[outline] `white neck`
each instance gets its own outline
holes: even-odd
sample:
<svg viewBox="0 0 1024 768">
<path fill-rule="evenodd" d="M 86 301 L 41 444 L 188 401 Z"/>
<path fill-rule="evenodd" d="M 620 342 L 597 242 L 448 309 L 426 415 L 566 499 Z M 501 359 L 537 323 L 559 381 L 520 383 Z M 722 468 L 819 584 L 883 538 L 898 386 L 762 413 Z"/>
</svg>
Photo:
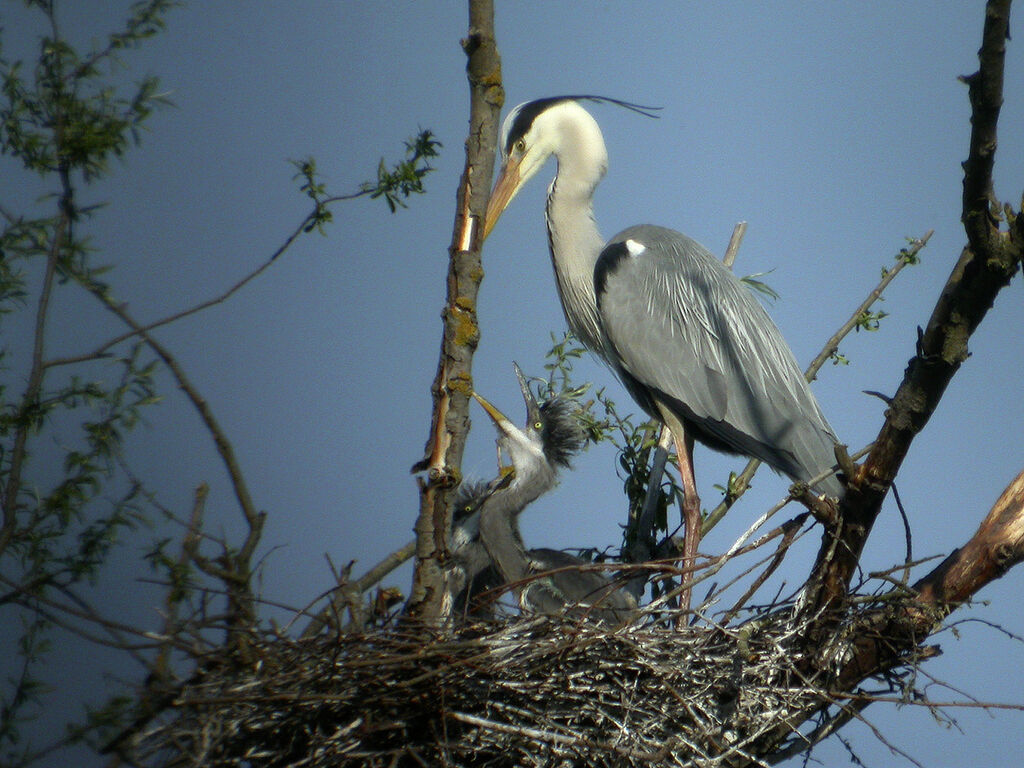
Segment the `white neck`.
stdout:
<svg viewBox="0 0 1024 768">
<path fill-rule="evenodd" d="M 557 141 L 553 151 L 558 163 L 557 175 L 549 190 L 546 214 L 552 260 L 564 312 L 570 329 L 588 349 L 604 357 L 604 344 L 598 317 L 593 280 L 595 266 L 604 244 L 593 215 L 592 203 L 594 191 L 607 169 L 607 154 L 603 138 L 595 121 L 586 111 L 574 103 L 568 103 L 558 116 Z"/>
</svg>

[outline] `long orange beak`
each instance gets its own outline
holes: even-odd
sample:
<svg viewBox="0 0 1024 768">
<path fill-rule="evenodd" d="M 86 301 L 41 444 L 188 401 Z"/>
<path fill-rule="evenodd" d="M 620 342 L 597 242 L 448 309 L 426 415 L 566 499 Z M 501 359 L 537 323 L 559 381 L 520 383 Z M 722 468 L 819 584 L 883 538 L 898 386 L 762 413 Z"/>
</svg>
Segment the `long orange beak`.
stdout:
<svg viewBox="0 0 1024 768">
<path fill-rule="evenodd" d="M 485 215 L 484 224 L 483 239 L 487 238 L 503 212 L 518 190 L 520 183 L 520 175 L 519 171 L 521 160 L 509 159 L 502 168 L 490 197 Z"/>
</svg>

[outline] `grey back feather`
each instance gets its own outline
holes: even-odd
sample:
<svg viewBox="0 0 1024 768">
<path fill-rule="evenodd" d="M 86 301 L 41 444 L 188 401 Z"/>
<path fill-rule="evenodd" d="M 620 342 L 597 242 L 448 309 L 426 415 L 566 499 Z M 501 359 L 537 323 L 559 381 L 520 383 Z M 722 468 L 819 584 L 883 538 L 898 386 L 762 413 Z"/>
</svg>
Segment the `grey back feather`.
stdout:
<svg viewBox="0 0 1024 768">
<path fill-rule="evenodd" d="M 834 464 L 834 435 L 780 331 L 748 288 L 718 259 L 694 240 L 670 229 L 648 225 L 631 226 L 611 239 L 599 258 L 595 273 L 597 303 L 606 340 L 619 358 L 622 380 L 645 409 L 652 412 L 652 394 L 673 410 L 701 441 L 717 449 L 755 457 L 795 480 L 805 481 Z M 831 495 L 842 495 L 842 485 L 833 477 L 816 486 Z"/>
</svg>

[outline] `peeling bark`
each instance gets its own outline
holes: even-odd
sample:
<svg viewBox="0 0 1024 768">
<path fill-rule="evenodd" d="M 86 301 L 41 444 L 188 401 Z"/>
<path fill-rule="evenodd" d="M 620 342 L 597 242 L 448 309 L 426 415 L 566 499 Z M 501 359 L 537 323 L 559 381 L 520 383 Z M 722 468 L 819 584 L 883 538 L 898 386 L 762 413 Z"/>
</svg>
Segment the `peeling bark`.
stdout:
<svg viewBox="0 0 1024 768">
<path fill-rule="evenodd" d="M 467 73 L 470 89 L 470 124 L 466 147 L 466 163 L 458 190 L 454 228 L 449 254 L 446 303 L 442 312 L 443 330 L 438 369 L 431 390 L 434 405 L 431 426 L 424 457 L 412 470 L 426 473 L 419 478 L 420 509 L 416 524 L 416 564 L 408 611 L 413 618 L 429 622 L 442 616 L 445 588 L 444 563 L 451 524 L 450 497 L 461 478 L 461 462 L 469 427 L 468 402 L 472 387 L 472 360 L 480 337 L 476 312 L 477 295 L 483 275 L 480 254 L 483 214 L 487 205 L 497 143 L 499 113 L 504 100 L 499 56 L 494 37 L 493 0 L 469 0 L 469 33 L 461 44 L 468 58 Z"/>
</svg>

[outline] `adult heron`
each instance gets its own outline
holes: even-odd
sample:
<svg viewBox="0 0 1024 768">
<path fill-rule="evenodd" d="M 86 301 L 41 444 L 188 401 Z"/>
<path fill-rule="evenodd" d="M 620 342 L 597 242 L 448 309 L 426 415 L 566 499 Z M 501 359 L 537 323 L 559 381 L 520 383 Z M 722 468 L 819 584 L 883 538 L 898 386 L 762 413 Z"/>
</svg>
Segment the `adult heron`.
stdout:
<svg viewBox="0 0 1024 768">
<path fill-rule="evenodd" d="M 485 238 L 520 188 L 554 155 L 558 163 L 545 208 L 549 244 L 559 295 L 570 330 L 589 348 L 608 363 L 640 406 L 652 417 L 667 426 L 675 441 L 684 493 L 683 511 L 686 528 L 684 564 L 692 567 L 699 541 L 701 516 L 692 459 L 694 439 L 720 451 L 757 458 L 796 481 L 807 482 L 833 465 L 836 439 L 782 335 L 747 287 L 703 246 L 679 232 L 652 225 L 632 226 L 605 242 L 599 233 L 592 209 L 594 191 L 607 170 L 607 150 L 598 124 L 579 101 L 606 101 L 640 111 L 636 105 L 593 96 L 562 96 L 526 102 L 514 108 L 503 122 L 501 138 L 502 167 L 486 212 L 483 233 Z M 839 496 L 843 486 L 831 475 L 813 486 L 819 491 Z"/>
<path fill-rule="evenodd" d="M 511 462 L 510 470 L 484 486 L 471 486 L 460 496 L 453 554 L 466 573 L 466 593 L 456 597 L 456 605 L 471 606 L 480 592 L 507 584 L 513 584 L 523 611 L 557 613 L 567 609 L 579 611 L 592 618 L 623 619 L 637 608 L 632 596 L 616 588 L 602 573 L 586 569 L 591 563 L 557 550 L 524 548 L 517 520 L 524 508 L 556 485 L 559 472 L 584 445 L 584 436 L 568 402 L 555 396 L 539 406 L 517 365 L 516 369 L 527 410 L 526 428 L 520 429 L 486 399 L 473 393 L 497 427 L 499 448 Z M 487 564 L 481 569 L 481 549 L 487 554 Z"/>
</svg>

